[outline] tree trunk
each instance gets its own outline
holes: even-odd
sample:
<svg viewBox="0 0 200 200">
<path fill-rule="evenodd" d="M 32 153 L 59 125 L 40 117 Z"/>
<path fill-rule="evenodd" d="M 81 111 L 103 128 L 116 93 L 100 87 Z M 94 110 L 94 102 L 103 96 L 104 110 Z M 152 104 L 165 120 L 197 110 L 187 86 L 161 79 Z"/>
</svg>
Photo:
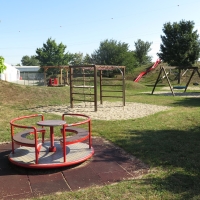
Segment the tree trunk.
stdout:
<svg viewBox="0 0 200 200">
<path fill-rule="evenodd" d="M 178 69 L 178 84 L 181 84 L 181 69 Z"/>
</svg>

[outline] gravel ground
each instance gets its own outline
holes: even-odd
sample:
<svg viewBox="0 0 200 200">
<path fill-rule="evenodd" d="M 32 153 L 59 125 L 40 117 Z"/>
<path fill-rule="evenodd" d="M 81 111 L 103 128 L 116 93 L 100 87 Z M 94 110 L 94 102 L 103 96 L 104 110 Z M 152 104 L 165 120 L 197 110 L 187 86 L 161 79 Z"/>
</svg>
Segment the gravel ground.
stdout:
<svg viewBox="0 0 200 200">
<path fill-rule="evenodd" d="M 43 107 L 32 109 L 32 111 L 39 113 L 53 113 L 61 116 L 64 113 L 78 113 L 87 115 L 91 117 L 91 119 L 102 120 L 122 120 L 140 118 L 162 111 L 164 111 L 170 109 L 170 107 L 165 106 L 149 105 L 151 104 L 136 103 L 126 102 L 126 106 L 123 107 L 122 102 L 109 102 L 106 101 L 101 104 L 98 101 L 98 111 L 96 112 L 94 111 L 94 107 L 92 103 L 85 102 L 79 103 L 74 105 L 74 108 L 70 108 L 70 105 L 56 106 L 51 106 Z M 193 90 L 200 91 L 200 87 L 198 86 L 194 86 L 196 87 L 189 87 L 187 91 L 183 93 L 184 90 L 174 90 L 175 96 L 188 97 L 199 98 L 200 96 L 200 92 L 190 92 L 190 90 Z M 162 91 L 157 92 L 156 90 L 153 95 L 159 95 L 172 96 L 172 94 L 169 87 L 164 87 L 163 86 Z"/>
<path fill-rule="evenodd" d="M 151 115 L 158 112 L 163 111 L 170 109 L 170 107 L 153 105 L 140 103 L 134 103 L 126 102 L 126 106 L 122 107 L 122 102 L 108 102 L 104 101 L 101 105 L 98 101 L 98 111 L 96 112 L 94 111 L 94 107 L 92 103 L 79 103 L 74 105 L 74 108 L 70 108 L 70 106 L 69 105 L 59 106 L 51 106 L 43 107 L 32 109 L 32 111 L 39 113 L 52 113 L 56 114 L 61 115 L 64 113 L 78 113 L 87 115 L 91 117 L 91 119 L 106 120 L 123 120 L 130 119 L 141 118 L 145 116 Z"/>
</svg>

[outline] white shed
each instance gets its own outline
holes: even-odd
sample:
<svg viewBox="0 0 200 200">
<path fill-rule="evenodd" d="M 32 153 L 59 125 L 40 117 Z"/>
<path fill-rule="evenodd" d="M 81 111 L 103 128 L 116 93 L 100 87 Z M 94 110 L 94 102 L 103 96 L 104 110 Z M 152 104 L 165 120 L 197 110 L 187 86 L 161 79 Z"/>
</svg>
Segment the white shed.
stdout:
<svg viewBox="0 0 200 200">
<path fill-rule="evenodd" d="M 20 80 L 20 71 L 13 66 L 10 65 L 6 63 L 3 64 L 6 66 L 6 70 L 1 73 L 0 75 L 0 79 L 3 80 L 10 82 L 14 82 L 15 81 Z"/>
</svg>

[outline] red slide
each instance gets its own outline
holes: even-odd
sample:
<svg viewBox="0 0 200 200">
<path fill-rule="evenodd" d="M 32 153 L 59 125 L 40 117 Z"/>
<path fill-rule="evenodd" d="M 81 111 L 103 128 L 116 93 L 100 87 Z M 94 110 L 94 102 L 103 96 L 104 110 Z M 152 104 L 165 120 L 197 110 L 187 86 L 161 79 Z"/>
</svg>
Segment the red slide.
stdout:
<svg viewBox="0 0 200 200">
<path fill-rule="evenodd" d="M 153 66 L 149 68 L 145 71 L 141 72 L 134 80 L 134 82 L 137 82 L 146 74 L 157 67 L 157 65 L 162 61 L 159 59 L 157 59 Z"/>
</svg>

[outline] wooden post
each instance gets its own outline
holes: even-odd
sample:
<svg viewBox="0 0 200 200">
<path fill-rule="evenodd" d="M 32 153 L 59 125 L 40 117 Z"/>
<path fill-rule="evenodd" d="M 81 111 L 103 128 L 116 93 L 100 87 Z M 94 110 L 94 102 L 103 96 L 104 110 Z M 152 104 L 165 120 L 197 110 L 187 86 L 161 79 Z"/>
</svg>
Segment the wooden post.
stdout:
<svg viewBox="0 0 200 200">
<path fill-rule="evenodd" d="M 102 70 L 100 70 L 100 104 L 104 103 L 103 102 L 102 93 Z"/>
<path fill-rule="evenodd" d="M 172 87 L 169 79 L 164 67 L 162 67 L 164 71 L 164 73 L 167 79 L 168 83 L 170 87 L 171 93 L 172 91 L 173 96 L 175 96 L 174 91 L 173 93 L 173 88 Z"/>
<path fill-rule="evenodd" d="M 69 86 L 69 75 L 68 70 L 70 69 L 66 69 L 66 82 Z"/>
<path fill-rule="evenodd" d="M 157 79 L 155 83 L 151 94 L 153 94 L 157 84 L 158 83 L 163 70 L 162 66 L 160 69 L 160 71 L 158 75 Z"/>
<path fill-rule="evenodd" d="M 72 109 L 73 107 L 73 69 L 74 68 L 70 67 L 70 103 Z"/>
<path fill-rule="evenodd" d="M 186 85 L 184 92 L 186 92 L 188 86 L 191 80 L 197 69 L 193 69 L 192 73 Z"/>
<path fill-rule="evenodd" d="M 63 69 L 61 67 L 60 72 L 60 85 L 62 85 L 62 71 Z"/>
<path fill-rule="evenodd" d="M 97 111 L 97 68 L 95 64 L 94 66 L 94 97 L 95 111 Z"/>
<path fill-rule="evenodd" d="M 123 106 L 125 106 L 125 68 L 123 68 L 123 77 L 122 75 L 123 81 Z"/>
<path fill-rule="evenodd" d="M 83 88 L 85 85 L 85 71 L 83 67 L 82 71 L 83 75 Z"/>
</svg>

